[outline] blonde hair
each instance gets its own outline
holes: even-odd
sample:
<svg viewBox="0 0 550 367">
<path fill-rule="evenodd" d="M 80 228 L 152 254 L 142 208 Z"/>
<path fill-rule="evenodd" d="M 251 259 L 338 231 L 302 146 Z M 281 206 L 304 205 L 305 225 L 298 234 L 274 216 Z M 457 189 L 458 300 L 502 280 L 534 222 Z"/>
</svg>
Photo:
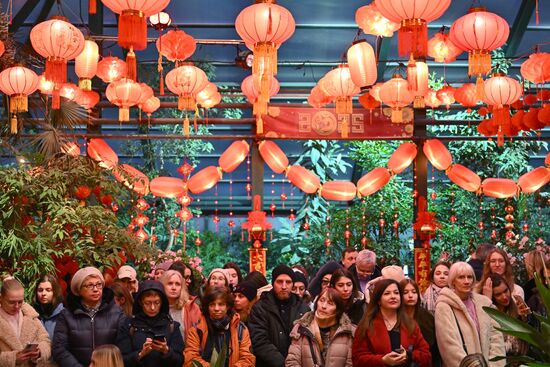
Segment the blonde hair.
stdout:
<svg viewBox="0 0 550 367">
<path fill-rule="evenodd" d="M 98 347 L 93 351 L 92 355 L 92 359 L 94 366 L 101 367 L 124 367 L 123 359 L 120 350 L 117 346 L 110 344 L 106 344 Z"/>
<path fill-rule="evenodd" d="M 0 295 L 4 296 L 10 291 L 15 291 L 24 290 L 24 288 L 20 282 L 16 279 L 15 278 L 11 278 L 4 281 L 3 282 L 0 291 Z"/>
<path fill-rule="evenodd" d="M 171 277 L 175 275 L 180 279 L 181 283 L 181 291 L 180 295 L 175 303 L 176 309 L 181 309 L 188 303 L 190 298 L 186 284 L 184 279 L 182 275 L 179 271 L 175 270 L 168 270 L 163 274 L 159 280 L 165 288 L 166 293 L 166 287 Z"/>
<path fill-rule="evenodd" d="M 468 263 L 464 262 L 455 262 L 451 267 L 449 271 L 448 282 L 449 289 L 450 288 L 454 290 L 454 284 L 453 284 L 456 277 L 462 274 L 470 274 L 473 276 L 474 282 L 474 284 L 476 280 L 475 273 L 472 267 Z"/>
</svg>

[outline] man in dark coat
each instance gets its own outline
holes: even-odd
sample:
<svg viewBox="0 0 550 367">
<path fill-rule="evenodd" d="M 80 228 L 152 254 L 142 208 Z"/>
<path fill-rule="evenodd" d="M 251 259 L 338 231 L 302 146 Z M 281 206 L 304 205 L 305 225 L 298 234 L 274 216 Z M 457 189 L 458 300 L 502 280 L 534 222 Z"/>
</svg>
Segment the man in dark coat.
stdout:
<svg viewBox="0 0 550 367">
<path fill-rule="evenodd" d="M 294 280 L 294 273 L 291 268 L 285 265 L 279 265 L 272 271 L 272 280 L 273 290 L 263 293 L 260 299 L 253 307 L 249 319 L 248 326 L 250 331 L 253 347 L 253 352 L 257 359 L 257 366 L 276 367 L 283 367 L 291 341 L 290 334 L 294 321 L 302 317 L 305 312 L 309 311 L 308 306 L 299 300 L 297 296 L 291 292 Z"/>
<path fill-rule="evenodd" d="M 133 307 L 133 319 L 119 331 L 117 344 L 123 355 L 124 362 L 126 367 L 181 367 L 184 361 L 183 354 L 184 345 L 179 323 L 173 320 L 169 313 L 169 304 L 162 283 L 154 280 L 146 280 L 140 284 Z"/>
<path fill-rule="evenodd" d="M 356 259 L 356 263 L 349 268 L 350 271 L 354 277 L 361 291 L 365 294 L 365 287 L 368 282 L 372 280 L 381 276 L 381 269 L 377 266 L 376 261 L 376 254 L 370 250 L 364 249 L 359 252 Z"/>
<path fill-rule="evenodd" d="M 54 333 L 52 348 L 53 360 L 61 367 L 80 367 L 89 366 L 93 350 L 97 347 L 106 344 L 115 344 L 119 328 L 126 323 L 127 318 L 119 307 L 115 304 L 113 291 L 104 287 L 105 283 L 103 276 L 99 270 L 93 267 L 86 267 L 76 272 L 71 282 L 71 290 L 68 294 L 66 307 L 58 317 Z"/>
</svg>

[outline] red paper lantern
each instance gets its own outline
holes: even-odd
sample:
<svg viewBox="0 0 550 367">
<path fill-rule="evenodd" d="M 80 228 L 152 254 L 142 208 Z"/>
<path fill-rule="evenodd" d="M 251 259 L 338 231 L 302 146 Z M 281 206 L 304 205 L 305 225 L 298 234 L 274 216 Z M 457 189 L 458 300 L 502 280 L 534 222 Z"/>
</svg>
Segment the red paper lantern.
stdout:
<svg viewBox="0 0 550 367">
<path fill-rule="evenodd" d="M 423 147 L 423 151 L 427 158 L 433 166 L 439 170 L 447 170 L 451 166 L 452 162 L 452 157 L 449 151 L 441 141 L 437 139 L 430 139 L 425 142 Z"/>
<path fill-rule="evenodd" d="M 355 186 L 352 182 L 348 181 L 326 181 L 322 186 L 320 190 L 321 196 L 327 200 L 342 201 L 350 201 L 354 199 L 356 195 L 357 190 Z"/>
<path fill-rule="evenodd" d="M 550 81 L 550 54 L 545 52 L 539 52 L 530 55 L 528 59 L 521 65 L 521 75 L 527 80 L 535 84 L 541 84 Z"/>
<path fill-rule="evenodd" d="M 550 169 L 543 167 L 539 167 L 521 176 L 518 180 L 518 185 L 523 193 L 532 193 L 538 190 L 547 184 L 550 180 Z"/>
<path fill-rule="evenodd" d="M 327 94 L 317 85 L 311 90 L 310 95 L 307 100 L 309 105 L 310 105 L 315 108 L 321 108 L 325 106 L 333 101 L 332 97 Z"/>
<path fill-rule="evenodd" d="M 81 53 L 76 57 L 75 62 L 75 72 L 79 79 L 79 87 L 83 90 L 90 91 L 92 87 L 92 82 L 91 80 L 95 75 L 97 71 L 97 67 L 99 58 L 99 50 L 98 46 L 94 41 L 90 40 L 84 40 L 84 47 Z"/>
<path fill-rule="evenodd" d="M 107 56 L 98 62 L 96 75 L 105 83 L 111 83 L 119 80 L 126 77 L 127 71 L 127 67 L 126 62 L 122 60 L 117 57 Z"/>
<path fill-rule="evenodd" d="M 355 20 L 358 26 L 362 29 L 365 34 L 371 34 L 380 37 L 392 37 L 394 32 L 400 28 L 400 22 L 393 22 L 383 16 L 377 8 L 375 2 L 372 2 L 371 4 L 360 7 L 355 14 Z"/>
<path fill-rule="evenodd" d="M 381 87 L 385 84 L 382 82 L 378 83 L 377 83 L 370 89 L 369 94 L 373 97 L 379 102 L 383 102 L 382 101 L 380 98 L 380 91 Z"/>
<path fill-rule="evenodd" d="M 481 186 L 481 179 L 477 174 L 466 167 L 460 164 L 453 164 L 447 172 L 447 175 L 451 181 L 457 185 L 465 190 L 472 192 L 477 192 Z"/>
<path fill-rule="evenodd" d="M 160 99 L 154 96 L 152 96 L 144 102 L 141 106 L 142 111 L 144 112 L 150 117 L 152 113 L 156 111 L 160 106 Z"/>
<path fill-rule="evenodd" d="M 544 127 L 544 125 L 539 122 L 538 117 L 539 108 L 532 108 L 524 115 L 523 120 L 523 125 L 527 126 L 529 129 L 536 130 L 540 129 Z"/>
<path fill-rule="evenodd" d="M 437 97 L 437 92 L 432 89 L 429 89 L 424 98 L 425 104 L 431 108 L 438 108 L 442 103 Z"/>
<path fill-rule="evenodd" d="M 451 86 L 447 85 L 438 90 L 436 94 L 437 98 L 444 104 L 446 105 L 447 109 L 449 109 L 450 105 L 455 102 L 454 94 L 455 90 L 455 88 Z"/>
<path fill-rule="evenodd" d="M 110 146 L 102 139 L 96 139 L 94 138 L 89 141 L 87 145 L 87 152 L 89 157 L 98 162 L 98 165 L 103 168 L 110 170 L 114 168 L 118 163 L 118 156 Z"/>
<path fill-rule="evenodd" d="M 53 82 L 59 87 L 66 81 L 67 73 L 67 61 L 75 58 L 81 53 L 84 48 L 84 37 L 81 31 L 62 17 L 55 17 L 52 19 L 39 23 L 32 28 L 30 34 L 30 40 L 33 47 L 36 52 L 46 59 L 45 75 L 47 79 Z"/>
<path fill-rule="evenodd" d="M 130 165 L 126 164 L 119 165 L 113 172 L 116 179 L 130 189 L 134 191 L 139 195 L 144 196 L 149 193 L 149 179 L 144 173 Z"/>
<path fill-rule="evenodd" d="M 307 194 L 311 194 L 316 193 L 320 186 L 320 180 L 318 176 L 309 170 L 299 165 L 293 165 L 288 168 L 287 177 L 291 183 Z"/>
<path fill-rule="evenodd" d="M 15 66 L 3 70 L 0 74 L 0 89 L 2 92 L 10 97 L 9 106 L 9 111 L 12 116 L 11 119 L 11 133 L 13 134 L 17 133 L 18 122 L 16 114 L 22 112 L 28 111 L 28 95 L 33 93 L 38 88 L 39 79 L 37 75 L 31 70 L 22 66 Z"/>
<path fill-rule="evenodd" d="M 169 60 L 177 63 L 185 60 L 195 53 L 196 47 L 196 42 L 194 38 L 183 31 L 175 29 L 177 30 L 171 30 L 159 37 L 159 38 L 156 42 L 157 51 Z M 162 49 L 160 46 L 162 43 Z"/>
<path fill-rule="evenodd" d="M 79 98 L 74 101 L 85 109 L 89 111 L 99 102 L 100 98 L 99 94 L 97 92 L 90 90 L 92 91 L 86 91 L 82 90 L 79 95 Z"/>
<path fill-rule="evenodd" d="M 105 93 L 108 100 L 113 104 L 119 107 L 119 121 L 129 121 L 129 111 L 130 107 L 136 105 L 140 100 L 141 94 L 142 92 L 140 84 L 135 82 L 132 79 L 124 78 L 117 81 L 110 83 L 107 88 Z"/>
<path fill-rule="evenodd" d="M 352 82 L 363 90 L 363 89 L 376 83 L 377 77 L 377 65 L 373 47 L 363 39 L 355 42 L 347 51 L 347 57 L 349 66 L 349 70 Z"/>
<path fill-rule="evenodd" d="M 224 152 L 219 158 L 218 162 L 221 169 L 225 172 L 233 172 L 246 158 L 248 154 L 249 150 L 249 146 L 247 142 L 243 140 L 233 142 Z"/>
<path fill-rule="evenodd" d="M 149 99 L 154 96 L 154 93 L 152 88 L 146 84 L 144 83 L 139 83 L 140 88 L 141 92 L 138 100 L 136 104 L 141 110 L 141 108 L 142 104 Z"/>
<path fill-rule="evenodd" d="M 489 178 L 482 181 L 482 192 L 487 196 L 498 198 L 507 198 L 515 196 L 518 192 L 518 187 L 516 183 L 510 179 L 498 178 Z"/>
<path fill-rule="evenodd" d="M 330 71 L 325 75 L 323 87 L 327 93 L 329 95 L 335 99 L 336 103 L 336 114 L 348 114 L 352 113 L 352 97 L 360 92 L 360 88 L 352 81 L 349 65 L 345 64 L 341 64 L 336 68 Z"/>
<path fill-rule="evenodd" d="M 398 174 L 405 170 L 412 162 L 415 158 L 417 154 L 417 147 L 415 143 L 409 142 L 405 142 L 400 145 L 394 152 L 388 161 L 387 167 L 395 174 Z"/>
<path fill-rule="evenodd" d="M 468 76 L 476 75 L 480 78 L 491 70 L 491 58 L 490 51 L 496 49 L 504 44 L 508 38 L 509 34 L 509 26 L 505 19 L 493 13 L 489 12 L 484 8 L 471 8 L 468 13 L 455 21 L 452 25 L 450 31 L 450 38 L 453 43 L 461 49 L 469 53 L 469 67 Z"/>
<path fill-rule="evenodd" d="M 357 190 L 360 195 L 364 196 L 368 196 L 378 191 L 389 182 L 391 175 L 389 170 L 383 167 L 377 167 L 365 175 L 358 181 L 357 186 Z"/>
<path fill-rule="evenodd" d="M 207 82 L 206 86 L 196 95 L 197 101 L 200 100 L 204 101 L 209 99 L 213 96 L 218 93 L 218 89 L 215 83 L 209 82 Z"/>
<path fill-rule="evenodd" d="M 207 98 L 201 98 L 200 92 L 197 96 L 197 104 L 206 109 L 209 109 L 217 105 L 221 102 L 222 98 L 220 93 L 216 92 L 216 93 L 212 95 Z"/>
<path fill-rule="evenodd" d="M 407 0 L 377 0 L 376 5 L 381 14 L 385 17 L 394 22 L 401 23 L 398 35 L 398 48 L 399 56 L 409 56 L 413 54 L 415 58 L 425 58 L 427 54 L 427 44 L 428 38 L 427 23 L 439 18 L 449 7 L 451 0 L 417 0 L 413 1 Z"/>
<path fill-rule="evenodd" d="M 65 83 L 60 87 L 59 92 L 60 97 L 61 97 L 65 98 L 70 101 L 79 100 L 82 91 L 81 90 L 76 84 L 72 83 Z"/>
<path fill-rule="evenodd" d="M 375 99 L 371 94 L 367 93 L 366 93 L 361 96 L 358 99 L 361 105 L 365 108 L 371 110 L 380 107 L 380 102 Z"/>
<path fill-rule="evenodd" d="M 409 89 L 408 82 L 399 75 L 395 74 L 392 79 L 383 84 L 379 91 L 379 97 L 382 102 L 392 108 L 391 121 L 395 123 L 403 123 L 403 113 L 402 108 L 410 104 L 414 99 L 414 94 Z"/>
<path fill-rule="evenodd" d="M 259 86 L 256 82 L 254 76 L 250 75 L 243 80 L 241 84 L 241 89 L 243 93 L 247 98 L 249 102 L 253 104 L 253 114 L 258 115 L 267 114 L 268 105 L 270 98 L 274 96 L 278 93 L 280 89 L 280 85 L 278 81 L 275 77 L 270 76 L 269 89 L 270 87 L 267 97 L 261 96 Z"/>
<path fill-rule="evenodd" d="M 472 83 L 465 83 L 460 87 L 454 90 L 454 97 L 456 101 L 465 107 L 473 107 L 477 105 L 478 101 L 476 89 L 476 85 Z"/>
<path fill-rule="evenodd" d="M 259 151 L 262 158 L 272 171 L 279 174 L 284 172 L 289 165 L 288 159 L 285 153 L 279 148 L 277 144 L 271 141 L 262 141 L 259 145 Z"/>
<path fill-rule="evenodd" d="M 50 95 L 52 94 L 54 87 L 54 83 L 46 79 L 44 74 L 43 74 L 39 76 L 38 75 L 39 80 L 38 85 L 38 90 L 39 88 L 41 94 Z"/>
<path fill-rule="evenodd" d="M 174 198 L 178 197 L 182 195 L 186 192 L 186 186 L 184 181 L 178 178 L 170 177 L 157 177 L 150 181 L 149 188 L 152 194 L 157 197 Z"/>
<path fill-rule="evenodd" d="M 189 110 L 194 111 L 196 107 L 195 95 L 205 88 L 208 82 L 208 79 L 204 71 L 192 65 L 184 65 L 171 70 L 166 76 L 166 85 L 170 91 L 179 96 L 178 103 L 178 109 L 183 110 Z"/>
<path fill-rule="evenodd" d="M 414 94 L 415 98 L 413 104 L 414 108 L 425 108 L 425 104 L 424 95 L 429 91 L 428 80 L 429 72 L 428 67 L 426 63 L 422 61 L 416 61 L 411 57 L 408 64 L 407 69 L 407 78 L 408 84 L 410 91 Z"/>
<path fill-rule="evenodd" d="M 213 166 L 209 166 L 199 171 L 193 175 L 189 178 L 187 186 L 190 192 L 195 194 L 199 194 L 211 188 L 218 183 L 218 182 L 222 177 L 222 172 L 220 168 Z"/>
<path fill-rule="evenodd" d="M 538 112 L 537 117 L 540 123 L 541 128 L 543 128 L 550 125 L 550 105 L 548 103 L 541 108 L 540 108 Z"/>
<path fill-rule="evenodd" d="M 457 56 L 461 54 L 462 50 L 453 43 L 450 39 L 449 35 L 442 32 L 437 32 L 428 42 L 428 56 L 433 57 L 435 62 L 440 62 L 449 63 L 455 61 Z"/>
</svg>

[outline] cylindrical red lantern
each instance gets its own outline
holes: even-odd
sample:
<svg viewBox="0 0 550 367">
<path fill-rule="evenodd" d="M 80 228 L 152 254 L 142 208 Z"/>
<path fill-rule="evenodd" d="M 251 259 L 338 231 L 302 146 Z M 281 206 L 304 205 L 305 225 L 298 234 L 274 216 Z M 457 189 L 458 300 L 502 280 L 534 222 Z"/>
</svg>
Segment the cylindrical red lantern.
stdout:
<svg viewBox="0 0 550 367">
<path fill-rule="evenodd" d="M 195 194 L 199 194 L 215 186 L 222 177 L 222 172 L 220 168 L 213 166 L 209 166 L 199 171 L 195 174 L 190 177 L 187 184 L 189 191 Z"/>
<path fill-rule="evenodd" d="M 364 196 L 368 196 L 376 192 L 388 183 L 391 177 L 390 171 L 384 167 L 377 167 L 365 175 L 358 181 L 357 186 L 357 190 L 360 195 Z"/>
<path fill-rule="evenodd" d="M 225 172 L 233 172 L 246 158 L 248 154 L 249 150 L 249 146 L 247 142 L 243 140 L 233 142 L 224 152 L 219 158 L 218 162 L 221 169 Z"/>
<path fill-rule="evenodd" d="M 2 92 L 10 97 L 9 105 L 9 109 L 11 116 L 11 133 L 16 135 L 17 131 L 18 123 L 16 114 L 22 112 L 28 111 L 28 95 L 34 92 L 38 87 L 39 79 L 35 72 L 22 66 L 15 66 L 3 70 L 0 74 L 0 89 Z"/>
<path fill-rule="evenodd" d="M 349 66 L 349 70 L 352 82 L 363 90 L 363 89 L 376 83 L 377 77 L 377 65 L 373 47 L 365 40 L 360 40 L 355 42 L 347 51 L 347 57 Z"/>
<path fill-rule="evenodd" d="M 417 0 L 413 1 L 407 0 L 377 0 L 376 5 L 383 16 L 394 22 L 401 23 L 398 36 L 398 48 L 399 56 L 404 56 L 409 57 L 412 53 L 415 58 L 425 58 L 427 55 L 427 44 L 428 38 L 427 23 L 439 18 L 447 9 L 450 6 L 451 0 Z"/>
<path fill-rule="evenodd" d="M 414 108 L 424 108 L 425 104 L 424 95 L 429 91 L 428 80 L 429 72 L 427 64 L 423 61 L 417 61 L 411 58 L 407 67 L 407 78 L 408 86 L 411 91 L 415 97 L 413 105 Z"/>
<path fill-rule="evenodd" d="M 460 164 L 453 164 L 447 172 L 447 175 L 451 181 L 460 187 L 468 191 L 473 192 L 477 192 L 481 186 L 481 179 L 477 174 L 466 167 Z"/>
<path fill-rule="evenodd" d="M 150 181 L 149 187 L 152 194 L 157 197 L 174 198 L 178 197 L 184 194 L 186 190 L 185 182 L 181 179 L 173 177 L 157 177 Z"/>
<path fill-rule="evenodd" d="M 490 178 L 483 180 L 482 185 L 481 184 L 483 194 L 490 197 L 499 198 L 507 198 L 515 196 L 518 192 L 518 187 L 516 183 L 510 179 L 498 178 Z"/>
<path fill-rule="evenodd" d="M 76 57 L 75 62 L 75 72 L 79 79 L 79 87 L 83 90 L 90 91 L 92 87 L 92 82 L 91 80 L 95 75 L 97 71 L 97 67 L 99 58 L 99 49 L 97 44 L 92 40 L 85 40 L 83 49 L 81 53 Z"/>
<path fill-rule="evenodd" d="M 118 163 L 118 156 L 110 146 L 102 139 L 96 139 L 94 138 L 89 141 L 87 145 L 87 152 L 89 157 L 98 162 L 98 165 L 103 168 L 110 170 L 114 168 Z"/>
<path fill-rule="evenodd" d="M 129 121 L 129 111 L 130 107 L 135 105 L 139 102 L 141 94 L 141 88 L 139 83 L 135 83 L 132 79 L 124 78 L 117 81 L 110 83 L 107 88 L 105 93 L 108 100 L 115 105 L 119 107 L 119 121 Z"/>
<path fill-rule="evenodd" d="M 365 34 L 371 34 L 380 37 L 392 37 L 394 32 L 400 28 L 400 23 L 391 21 L 382 15 L 377 8 L 375 2 L 373 2 L 367 5 L 358 8 L 355 14 L 355 20 L 358 26 L 362 29 Z"/>
<path fill-rule="evenodd" d="M 414 94 L 409 89 L 408 82 L 399 75 L 397 73 L 393 78 L 383 84 L 379 91 L 379 97 L 383 103 L 391 107 L 392 109 L 391 120 L 395 123 L 403 123 L 403 113 L 402 108 L 410 104 L 414 99 Z"/>
<path fill-rule="evenodd" d="M 441 141 L 437 139 L 430 139 L 425 142 L 423 147 L 423 151 L 427 158 L 434 167 L 439 170 L 447 170 L 451 166 L 452 162 L 452 157 L 449 151 Z"/>
<path fill-rule="evenodd" d="M 440 62 L 449 63 L 455 61 L 457 56 L 463 51 L 453 43 L 450 39 L 449 35 L 443 32 L 437 32 L 428 42 L 428 56 L 433 57 L 435 62 Z"/>
<path fill-rule="evenodd" d="M 387 165 L 390 170 L 395 174 L 398 174 L 405 170 L 413 161 L 417 154 L 417 148 L 415 143 L 409 142 L 405 142 L 400 145 L 394 152 L 389 159 Z"/>
<path fill-rule="evenodd" d="M 318 176 L 309 170 L 299 165 L 293 165 L 288 168 L 287 177 L 291 183 L 307 194 L 311 194 L 316 193 L 320 186 L 320 180 Z"/>
<path fill-rule="evenodd" d="M 321 192 L 321 196 L 327 200 L 342 201 L 350 201 L 354 199 L 357 191 L 356 186 L 352 182 L 348 181 L 326 181 L 322 186 L 320 192 Z"/>
<path fill-rule="evenodd" d="M 130 165 L 126 164 L 122 164 L 116 168 L 113 172 L 116 179 L 130 189 L 134 191 L 139 195 L 144 196 L 149 193 L 149 179 L 144 173 Z"/>
<path fill-rule="evenodd" d="M 521 176 L 518 180 L 518 185 L 523 193 L 532 193 L 538 190 L 546 185 L 550 180 L 550 169 L 543 167 L 538 167 L 533 170 Z"/>
<path fill-rule="evenodd" d="M 284 172 L 289 165 L 289 161 L 285 153 L 279 148 L 277 144 L 271 141 L 262 141 L 259 145 L 259 150 L 260 154 L 265 162 L 270 168 L 274 172 L 279 174 Z"/>
<path fill-rule="evenodd" d="M 96 74 L 103 82 L 107 83 L 111 83 L 119 80 L 125 77 L 127 73 L 127 69 L 126 62 L 116 57 L 111 56 L 107 56 L 102 59 L 98 64 Z"/>
</svg>

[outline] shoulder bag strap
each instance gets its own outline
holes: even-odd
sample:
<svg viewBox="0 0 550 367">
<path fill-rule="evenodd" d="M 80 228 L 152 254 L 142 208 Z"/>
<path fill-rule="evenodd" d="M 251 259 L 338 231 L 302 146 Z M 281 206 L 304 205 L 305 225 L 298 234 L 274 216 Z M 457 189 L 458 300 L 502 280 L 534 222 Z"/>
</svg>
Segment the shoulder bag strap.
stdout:
<svg viewBox="0 0 550 367">
<path fill-rule="evenodd" d="M 318 363 L 316 354 L 313 346 L 312 339 L 312 338 L 306 336 L 307 339 L 309 344 L 312 357 L 314 366 L 316 367 L 320 367 L 320 365 Z"/>
<path fill-rule="evenodd" d="M 461 338 L 463 348 L 466 354 L 468 355 L 468 353 L 464 338 L 463 337 L 463 333 L 462 335 L 461 329 L 458 322 L 456 315 L 454 311 L 451 306 L 451 310 L 455 319 L 455 321 L 457 325 L 458 330 Z"/>
</svg>

